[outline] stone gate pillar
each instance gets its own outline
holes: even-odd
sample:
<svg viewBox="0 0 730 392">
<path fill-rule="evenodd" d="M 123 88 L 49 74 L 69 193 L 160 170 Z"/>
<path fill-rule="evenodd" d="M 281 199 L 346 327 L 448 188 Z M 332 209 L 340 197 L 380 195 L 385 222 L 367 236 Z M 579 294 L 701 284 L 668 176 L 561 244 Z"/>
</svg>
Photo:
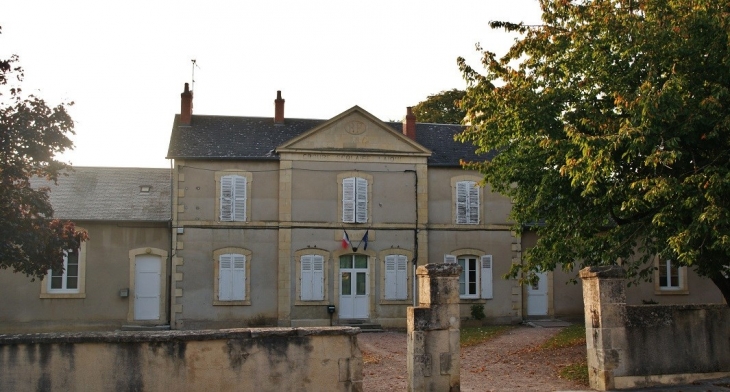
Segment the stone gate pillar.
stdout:
<svg viewBox="0 0 730 392">
<path fill-rule="evenodd" d="M 419 292 L 419 307 L 408 307 L 407 319 L 408 347 L 407 361 L 408 371 L 408 391 L 460 391 L 460 339 L 459 278 L 462 268 L 457 264 L 426 264 L 417 268 Z"/>
<path fill-rule="evenodd" d="M 590 387 L 602 391 L 615 389 L 615 377 L 626 373 L 625 364 L 622 358 L 627 347 L 625 326 L 626 322 L 625 272 L 619 265 L 609 266 L 588 267 L 581 270 L 580 275 L 583 282 L 583 293 L 586 331 L 587 359 Z"/>
</svg>

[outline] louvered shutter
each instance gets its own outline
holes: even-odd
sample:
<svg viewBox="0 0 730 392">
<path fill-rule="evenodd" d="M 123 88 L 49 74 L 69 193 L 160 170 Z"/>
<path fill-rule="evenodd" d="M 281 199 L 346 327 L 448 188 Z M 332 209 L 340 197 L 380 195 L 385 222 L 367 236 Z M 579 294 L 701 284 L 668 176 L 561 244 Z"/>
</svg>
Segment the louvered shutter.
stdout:
<svg viewBox="0 0 730 392">
<path fill-rule="evenodd" d="M 342 217 L 343 222 L 348 223 L 355 223 L 355 197 L 355 178 L 353 177 L 343 179 L 342 186 L 342 198 L 343 196 L 342 204 L 343 208 Z"/>
<path fill-rule="evenodd" d="M 232 176 L 234 181 L 233 204 L 233 214 L 232 221 L 246 221 L 246 209 L 247 187 L 247 178 L 240 176 Z"/>
<path fill-rule="evenodd" d="M 312 259 L 313 260 L 312 273 L 312 300 L 324 300 L 324 260 L 323 256 L 319 255 L 314 255 Z"/>
<path fill-rule="evenodd" d="M 232 300 L 233 284 L 233 268 L 232 270 L 233 258 L 231 254 L 224 254 L 219 257 L 219 291 L 218 296 L 220 301 Z"/>
<path fill-rule="evenodd" d="M 455 264 L 457 263 L 457 259 L 455 255 L 451 255 L 445 254 L 444 257 L 444 263 L 448 263 Z"/>
<path fill-rule="evenodd" d="M 489 299 L 493 298 L 493 290 L 492 255 L 485 255 L 481 257 L 481 298 Z"/>
<path fill-rule="evenodd" d="M 220 185 L 221 186 L 220 197 L 220 221 L 233 221 L 233 176 L 222 176 Z"/>
<path fill-rule="evenodd" d="M 245 266 L 246 260 L 246 255 L 235 254 L 233 257 L 233 287 L 231 299 L 234 300 L 245 300 L 246 286 Z"/>
<path fill-rule="evenodd" d="M 473 224 L 478 224 L 480 216 L 480 199 L 479 195 L 480 189 L 477 187 L 475 182 L 467 182 L 469 191 L 468 194 L 468 223 Z"/>
<path fill-rule="evenodd" d="M 309 255 L 305 255 L 301 257 L 301 300 L 312 300 L 313 284 L 313 256 Z"/>
<path fill-rule="evenodd" d="M 456 224 L 467 224 L 468 192 L 468 182 L 462 181 L 457 183 L 456 188 Z"/>
<path fill-rule="evenodd" d="M 404 255 L 398 255 L 397 260 L 396 271 L 396 280 L 397 284 L 396 297 L 398 299 L 407 299 L 407 257 Z"/>
<path fill-rule="evenodd" d="M 357 223 L 366 223 L 367 221 L 368 212 L 367 208 L 368 202 L 367 198 L 368 192 L 368 184 L 366 179 L 357 177 L 356 180 L 356 219 Z"/>
<path fill-rule="evenodd" d="M 385 299 L 397 299 L 397 255 L 387 255 L 385 258 Z"/>
</svg>

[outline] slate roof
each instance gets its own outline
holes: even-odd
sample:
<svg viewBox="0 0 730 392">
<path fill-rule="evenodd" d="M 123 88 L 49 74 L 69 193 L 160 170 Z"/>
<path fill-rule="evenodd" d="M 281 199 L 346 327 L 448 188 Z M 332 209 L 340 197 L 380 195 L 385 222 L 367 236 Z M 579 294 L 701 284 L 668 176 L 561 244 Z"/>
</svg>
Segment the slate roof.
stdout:
<svg viewBox="0 0 730 392">
<path fill-rule="evenodd" d="M 171 212 L 170 169 L 146 168 L 84 167 L 75 167 L 67 172 L 68 176 L 59 176 L 57 185 L 44 179 L 35 178 L 30 182 L 34 188 L 46 186 L 50 188 L 49 194 L 55 218 L 74 220 L 133 221 L 158 222 L 170 221 Z M 149 193 L 141 192 L 140 186 L 151 186 Z"/>
<path fill-rule="evenodd" d="M 328 121 L 316 119 L 295 119 L 287 118 L 283 124 L 275 124 L 272 117 L 244 117 L 201 115 L 192 115 L 191 126 L 178 126 L 180 115 L 175 115 L 167 158 L 202 159 L 251 159 L 278 160 L 278 156 L 274 153 L 275 148 L 296 137 Z M 430 166 L 459 166 L 460 158 L 467 161 L 491 159 L 491 155 L 475 155 L 475 146 L 454 141 L 453 136 L 461 131 L 462 125 L 416 123 L 416 141 L 434 153 L 427 159 Z M 402 122 L 385 122 L 397 132 L 402 132 Z"/>
</svg>

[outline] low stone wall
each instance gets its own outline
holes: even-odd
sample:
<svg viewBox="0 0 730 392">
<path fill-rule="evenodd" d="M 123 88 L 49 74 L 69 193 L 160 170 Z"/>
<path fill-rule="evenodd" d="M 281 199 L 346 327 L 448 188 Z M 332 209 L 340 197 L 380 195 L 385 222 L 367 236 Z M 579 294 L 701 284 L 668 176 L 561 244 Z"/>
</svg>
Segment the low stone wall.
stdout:
<svg viewBox="0 0 730 392">
<path fill-rule="evenodd" d="M 190 331 L 28 334 L 20 335 L 0 335 L 0 390 L 85 391 L 158 391 L 167 390 L 190 391 L 362 391 L 362 355 L 357 343 L 358 328 L 333 327 L 329 328 L 275 328 Z"/>
<path fill-rule="evenodd" d="M 625 294 L 625 273 L 619 266 L 605 267 L 590 267 L 580 271 L 583 282 L 589 376 L 591 387 L 598 390 L 624 389 L 651 386 L 689 383 L 697 380 L 730 376 L 730 308 L 726 305 L 655 305 L 627 306 Z"/>
</svg>

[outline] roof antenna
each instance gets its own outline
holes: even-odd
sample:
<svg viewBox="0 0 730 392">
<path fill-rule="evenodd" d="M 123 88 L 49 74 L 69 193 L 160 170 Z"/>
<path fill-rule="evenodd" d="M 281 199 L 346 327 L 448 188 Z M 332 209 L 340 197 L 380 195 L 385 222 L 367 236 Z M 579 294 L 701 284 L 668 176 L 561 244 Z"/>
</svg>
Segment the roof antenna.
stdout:
<svg viewBox="0 0 730 392">
<path fill-rule="evenodd" d="M 194 74 L 195 68 L 201 69 L 200 68 L 197 64 L 197 63 L 196 59 L 191 59 L 192 67 L 192 78 L 191 76 L 192 81 L 191 86 L 191 90 L 194 91 L 194 82 L 195 84 Z"/>
</svg>

